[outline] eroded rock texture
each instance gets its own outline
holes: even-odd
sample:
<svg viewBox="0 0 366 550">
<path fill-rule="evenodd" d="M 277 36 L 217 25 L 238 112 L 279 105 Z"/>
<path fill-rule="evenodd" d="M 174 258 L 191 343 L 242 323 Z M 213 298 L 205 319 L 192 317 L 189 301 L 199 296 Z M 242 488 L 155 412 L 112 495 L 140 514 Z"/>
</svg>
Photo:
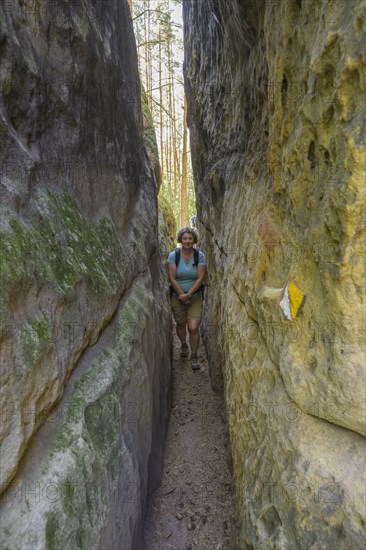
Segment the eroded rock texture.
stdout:
<svg viewBox="0 0 366 550">
<path fill-rule="evenodd" d="M 214 388 L 224 389 L 228 412 L 237 495 L 239 548 L 340 548 L 363 548 L 365 544 L 364 517 L 365 402 L 364 273 L 365 258 L 364 187 L 365 2 L 272 0 L 265 1 L 209 0 L 185 0 L 185 78 L 202 247 L 208 255 L 209 283 L 205 314 L 205 335 Z M 287 321 L 278 305 L 285 286 L 290 279 L 307 298 L 300 314 Z"/>
<path fill-rule="evenodd" d="M 0 3 L 1 104 L 1 299 L 1 428 L 2 548 L 129 548 L 141 544 L 142 524 L 148 492 L 154 489 L 159 480 L 170 399 L 171 327 L 164 260 L 168 251 L 165 242 L 168 231 L 162 218 L 158 223 L 156 162 L 150 163 L 157 146 L 146 113 L 141 108 L 136 49 L 127 1 L 111 0 L 63 1 L 14 0 Z"/>
</svg>

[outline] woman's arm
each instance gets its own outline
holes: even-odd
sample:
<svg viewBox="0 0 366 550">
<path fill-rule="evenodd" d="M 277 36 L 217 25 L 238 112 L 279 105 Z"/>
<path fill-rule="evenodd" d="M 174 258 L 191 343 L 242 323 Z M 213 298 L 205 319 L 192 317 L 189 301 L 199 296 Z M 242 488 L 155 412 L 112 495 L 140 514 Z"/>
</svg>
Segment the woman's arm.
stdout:
<svg viewBox="0 0 366 550">
<path fill-rule="evenodd" d="M 179 296 L 183 294 L 184 295 L 186 294 L 185 293 L 182 289 L 178 283 L 176 279 L 176 265 L 174 264 L 168 264 L 168 275 L 171 286 L 172 286 Z"/>
<path fill-rule="evenodd" d="M 204 279 L 206 271 L 206 266 L 198 266 L 197 270 L 198 274 L 198 276 L 196 280 L 187 294 L 188 294 L 190 298 L 200 287 Z"/>
</svg>

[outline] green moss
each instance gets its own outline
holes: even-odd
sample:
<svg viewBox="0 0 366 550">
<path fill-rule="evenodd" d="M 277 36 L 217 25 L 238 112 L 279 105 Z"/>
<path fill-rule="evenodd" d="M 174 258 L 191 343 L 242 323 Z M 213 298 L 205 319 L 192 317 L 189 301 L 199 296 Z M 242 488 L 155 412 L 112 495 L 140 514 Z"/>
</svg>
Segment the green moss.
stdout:
<svg viewBox="0 0 366 550">
<path fill-rule="evenodd" d="M 141 87 L 141 96 L 142 112 L 144 119 L 144 139 L 147 143 L 154 157 L 154 164 L 159 161 L 159 157 L 154 124 L 153 118 L 150 110 L 148 104 L 147 95 L 142 85 Z"/>
<path fill-rule="evenodd" d="M 0 233 L 0 276 L 2 283 L 0 291 L 0 311 L 3 311 L 10 293 L 16 286 L 23 285 L 27 282 L 37 282 L 38 286 L 50 282 L 56 285 L 59 291 L 67 296 L 73 292 L 76 283 L 82 280 L 86 281 L 93 294 L 104 295 L 115 292 L 123 277 L 124 271 L 124 254 L 111 219 L 105 218 L 101 219 L 98 224 L 90 223 L 83 215 L 76 202 L 70 194 L 65 193 L 62 195 L 48 194 L 49 215 L 38 223 L 27 226 L 16 219 L 9 220 L 11 231 Z"/>
<path fill-rule="evenodd" d="M 133 325 L 135 331 L 134 335 L 140 338 L 145 327 L 146 317 L 154 297 L 144 278 L 138 278 L 134 283 L 133 292 L 127 293 L 123 305 L 118 311 L 119 329 L 112 346 L 98 353 L 90 366 L 75 383 L 63 406 L 60 421 L 55 424 L 55 432 L 50 451 L 41 464 L 42 475 L 38 479 L 41 487 L 48 487 L 51 482 L 58 486 L 57 499 L 46 519 L 45 548 L 51 550 L 61 547 L 87 549 L 92 548 L 99 535 L 100 527 L 119 495 L 121 475 L 121 465 L 125 464 L 124 453 L 128 452 L 121 423 L 138 422 L 139 416 L 120 399 L 131 376 L 140 375 L 139 356 L 142 351 L 138 345 L 131 357 L 131 344 L 126 344 L 124 337 Z M 46 319 L 41 317 L 31 325 L 33 332 L 38 334 L 40 341 L 47 340 Z M 32 512 L 32 498 L 29 506 L 22 508 L 24 515 L 21 519 L 25 525 Z M 36 544 L 28 546 L 36 548 Z M 129 429 L 134 429 L 133 423 Z"/>
<path fill-rule="evenodd" d="M 69 479 L 65 481 L 62 487 L 62 500 L 63 508 L 67 516 L 71 519 L 77 518 L 79 513 L 78 508 L 78 495 L 80 498 L 80 489 L 79 484 L 75 483 L 74 480 Z"/>
<path fill-rule="evenodd" d="M 52 514 L 47 518 L 46 531 L 46 550 L 57 550 L 59 547 L 57 537 L 57 532 L 59 529 L 59 524 L 58 520 L 54 514 Z"/>
<path fill-rule="evenodd" d="M 143 115 L 146 120 L 147 123 L 153 128 L 154 128 L 154 123 L 152 115 L 150 110 L 148 106 L 148 101 L 146 92 L 143 86 L 141 86 L 141 99 Z M 155 138 L 155 142 L 156 144 L 156 140 Z M 155 136 L 155 131 L 154 134 Z"/>
<path fill-rule="evenodd" d="M 23 327 L 21 334 L 21 343 L 22 345 L 25 364 L 30 367 L 34 367 L 37 361 L 42 354 L 48 350 L 51 344 L 51 338 L 47 319 L 44 315 L 42 318 L 31 322 L 29 326 Z"/>
<path fill-rule="evenodd" d="M 167 200 L 162 196 L 158 195 L 159 214 L 165 226 L 169 244 L 169 251 L 175 248 L 177 243 L 176 242 L 176 238 L 177 230 L 175 218 L 174 213 L 171 206 Z"/>
<path fill-rule="evenodd" d="M 84 414 L 87 427 L 93 449 L 101 461 L 107 463 L 112 455 L 117 451 L 118 441 L 118 418 L 120 417 L 118 400 L 115 395 L 111 394 L 110 395 L 101 397 L 98 401 L 93 403 L 87 407 Z"/>
<path fill-rule="evenodd" d="M 97 492 L 96 487 L 108 487 L 110 492 L 118 484 L 120 463 L 120 455 L 123 439 L 120 421 L 126 421 L 122 414 L 128 415 L 128 410 L 124 411 L 120 401 L 123 386 L 131 375 L 133 364 L 129 359 L 130 344 L 126 345 L 125 336 L 131 334 L 131 327 L 134 327 L 134 336 L 140 337 L 144 327 L 141 320 L 145 318 L 143 314 L 149 306 L 152 296 L 142 280 L 135 284 L 133 293 L 129 295 L 119 315 L 119 329 L 114 346 L 98 354 L 91 367 L 76 381 L 72 392 L 65 406 L 62 420 L 57 430 L 57 438 L 52 447 L 53 452 L 66 457 L 65 464 L 71 459 L 76 465 L 63 472 L 61 484 L 62 508 L 70 523 L 75 525 L 75 534 L 79 533 L 77 522 L 79 518 L 87 513 L 91 526 L 94 525 L 104 499 L 108 500 L 111 496 L 103 490 Z M 53 536 L 58 528 L 56 521 L 50 519 L 47 529 L 47 548 L 52 548 Z M 84 538 L 77 547 L 81 547 L 85 543 Z M 49 476 L 49 471 L 45 471 L 45 476 Z M 114 476 L 106 473 L 114 471 Z"/>
<path fill-rule="evenodd" d="M 161 182 L 161 174 L 158 149 L 155 130 L 153 118 L 148 105 L 147 95 L 142 85 L 141 88 L 141 100 L 143 120 L 144 133 L 143 134 L 144 143 L 151 163 L 152 164 L 157 187 L 159 189 Z"/>
</svg>

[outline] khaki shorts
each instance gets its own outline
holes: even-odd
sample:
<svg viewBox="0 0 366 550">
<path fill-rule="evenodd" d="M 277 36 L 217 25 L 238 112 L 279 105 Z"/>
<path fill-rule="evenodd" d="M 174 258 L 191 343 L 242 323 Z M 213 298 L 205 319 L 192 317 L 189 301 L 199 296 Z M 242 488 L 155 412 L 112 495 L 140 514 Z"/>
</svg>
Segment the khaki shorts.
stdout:
<svg viewBox="0 0 366 550">
<path fill-rule="evenodd" d="M 191 305 L 184 305 L 181 301 L 174 297 L 171 298 L 171 305 L 175 321 L 180 324 L 185 324 L 189 320 L 201 320 L 202 316 L 203 300 L 202 295 L 191 299 Z"/>
</svg>

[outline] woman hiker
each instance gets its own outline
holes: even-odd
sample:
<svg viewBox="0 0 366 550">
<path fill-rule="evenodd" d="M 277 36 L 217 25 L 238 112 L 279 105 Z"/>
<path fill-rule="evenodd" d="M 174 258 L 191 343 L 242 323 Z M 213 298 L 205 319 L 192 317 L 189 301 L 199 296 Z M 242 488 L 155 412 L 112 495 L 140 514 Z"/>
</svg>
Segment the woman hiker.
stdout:
<svg viewBox="0 0 366 550">
<path fill-rule="evenodd" d="M 182 247 L 170 253 L 168 257 L 168 272 L 171 289 L 171 304 L 174 317 L 177 325 L 176 331 L 182 345 L 180 353 L 181 357 L 187 357 L 189 352 L 186 340 L 186 325 L 188 325 L 190 348 L 191 346 L 191 365 L 193 370 L 197 370 L 200 368 L 197 357 L 197 352 L 200 336 L 198 328 L 201 322 L 202 317 L 203 297 L 203 281 L 205 276 L 206 266 L 206 255 L 192 246 L 198 242 L 197 232 L 189 227 L 185 227 L 180 230 L 177 236 L 177 242 L 181 243 Z"/>
</svg>

